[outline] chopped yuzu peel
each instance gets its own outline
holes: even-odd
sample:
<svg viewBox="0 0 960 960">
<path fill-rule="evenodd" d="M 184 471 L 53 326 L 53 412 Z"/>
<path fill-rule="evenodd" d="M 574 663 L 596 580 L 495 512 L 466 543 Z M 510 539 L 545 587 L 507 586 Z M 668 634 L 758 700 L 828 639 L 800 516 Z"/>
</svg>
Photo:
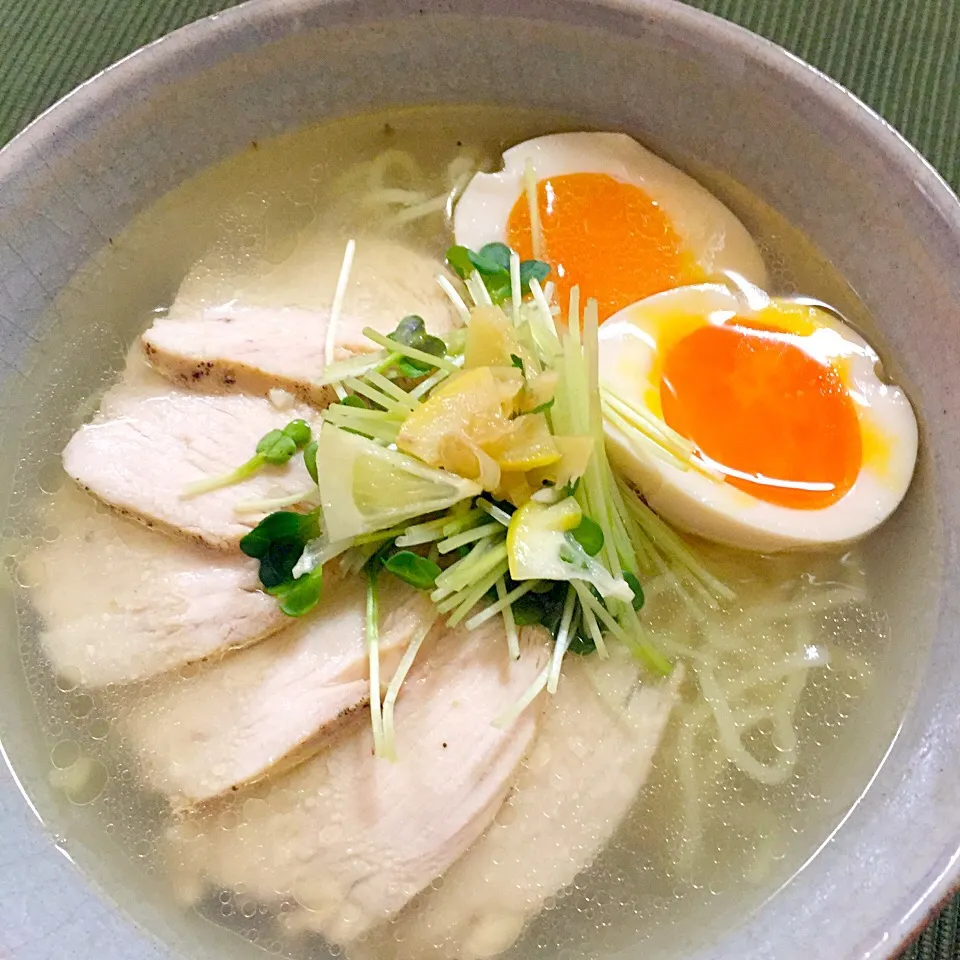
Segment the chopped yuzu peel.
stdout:
<svg viewBox="0 0 960 960">
<path fill-rule="evenodd" d="M 556 377 L 542 372 L 529 381 L 525 376 L 523 361 L 515 354 L 518 364 L 472 366 L 450 377 L 411 412 L 402 423 L 397 438 L 397 448 L 433 466 L 476 481 L 486 490 L 517 505 L 524 503 L 538 486 L 525 479 L 521 474 L 557 465 L 563 458 L 544 413 L 532 411 L 549 403 L 556 388 Z M 500 360 L 503 351 L 521 350 L 500 308 L 486 307 L 473 311 L 493 332 L 493 344 L 481 354 L 486 359 Z M 467 350 L 471 343 L 468 331 Z M 508 481 L 501 480 L 508 473 Z"/>
</svg>

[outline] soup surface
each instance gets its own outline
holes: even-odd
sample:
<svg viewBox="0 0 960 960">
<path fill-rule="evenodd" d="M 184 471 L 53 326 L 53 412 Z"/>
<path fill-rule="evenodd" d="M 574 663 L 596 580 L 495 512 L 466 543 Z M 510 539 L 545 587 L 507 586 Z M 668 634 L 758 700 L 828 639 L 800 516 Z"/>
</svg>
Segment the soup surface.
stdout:
<svg viewBox="0 0 960 960">
<path fill-rule="evenodd" d="M 442 199 L 456 178 L 477 169 L 495 170 L 503 149 L 524 139 L 574 127 L 564 118 L 480 107 L 419 109 L 343 120 L 254 144 L 159 200 L 81 269 L 58 301 L 7 430 L 20 441 L 4 543 L 16 600 L 22 673 L 3 682 L 27 687 L 39 717 L 35 741 L 12 752 L 48 756 L 49 798 L 37 787 L 38 805 L 66 848 L 120 903 L 197 956 L 224 950 L 239 936 L 272 954 L 307 960 L 341 952 L 303 929 L 301 903 L 260 897 L 240 883 L 198 888 L 190 843 L 205 831 L 241 831 L 256 819 L 264 794 L 240 790 L 236 798 L 190 811 L 175 811 L 147 785 L 130 747 L 128 722 L 144 692 L 139 686 L 111 683 L 91 691 L 66 670 L 55 676 L 46 659 L 32 593 L 51 573 L 41 561 L 71 527 L 76 498 L 60 464 L 61 449 L 123 367 L 131 343 L 157 316 L 185 317 L 219 305 L 327 309 L 333 298 L 345 242 L 352 237 L 375 263 L 379 244 L 396 241 L 440 264 L 452 238 Z M 507 954 L 512 957 L 599 957 L 642 944 L 645 955 L 678 959 L 722 932 L 784 884 L 817 850 L 864 790 L 893 738 L 913 678 L 903 667 L 873 587 L 881 560 L 870 538 L 843 552 L 765 556 L 697 542 L 698 555 L 737 596 L 720 611 L 696 612 L 651 581 L 642 618 L 663 652 L 680 664 L 680 698 L 656 754 L 649 780 L 596 860 L 547 900 Z M 815 296 L 836 305 L 860 330 L 871 326 L 856 296 L 802 236 L 736 184 L 707 168 L 684 165 L 745 224 L 762 250 L 772 292 Z M 766 718 L 742 736 L 748 758 L 733 764 L 699 677 L 706 668 L 724 690 L 750 690 L 744 707 Z M 412 917 L 444 888 L 440 877 L 398 921 L 382 925 L 351 948 L 358 956 L 445 956 L 410 946 Z M 531 870 L 570 841 L 559 834 L 529 852 Z M 366 296 L 361 268 L 352 275 L 343 309 Z M 274 787 L 293 795 L 310 789 L 292 774 Z M 191 665 L 180 670 L 186 697 L 201 671 Z M 301 840 L 281 833 L 263 842 L 295 845 Z M 421 282 L 407 274 L 397 284 Z"/>
</svg>

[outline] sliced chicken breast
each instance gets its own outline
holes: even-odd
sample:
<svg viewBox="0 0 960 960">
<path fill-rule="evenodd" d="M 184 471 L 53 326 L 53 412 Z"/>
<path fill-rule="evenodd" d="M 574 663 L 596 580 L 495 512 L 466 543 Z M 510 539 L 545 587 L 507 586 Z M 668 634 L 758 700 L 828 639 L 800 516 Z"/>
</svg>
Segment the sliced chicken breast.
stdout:
<svg viewBox="0 0 960 960">
<path fill-rule="evenodd" d="M 330 312 L 316 313 L 293 309 L 246 308 L 228 311 L 209 311 L 197 319 L 159 319 L 140 337 L 144 355 L 157 371 L 186 388 L 236 390 L 265 396 L 273 389 L 284 390 L 301 400 L 323 408 L 336 398 L 332 388 L 316 386 L 316 382 L 325 367 L 325 344 Z"/>
<path fill-rule="evenodd" d="M 164 680 L 144 698 L 136 701 L 123 725 L 127 742 L 138 754 L 144 780 L 180 806 L 206 800 L 274 771 L 279 766 L 296 764 L 320 748 L 326 736 L 352 711 L 369 702 L 368 657 L 365 642 L 365 581 L 353 576 L 329 589 L 315 612 L 269 640 L 209 665 L 193 678 Z M 435 622 L 436 612 L 428 596 L 391 577 L 383 577 L 380 632 L 381 670 L 388 679 L 409 642 Z"/>
<path fill-rule="evenodd" d="M 42 645 L 56 672 L 90 688 L 139 681 L 256 641 L 288 623 L 274 600 L 259 589 L 256 563 L 238 554 L 233 556 L 169 538 L 118 516 L 69 483 L 55 495 L 44 514 L 44 522 L 59 531 L 57 538 L 29 555 L 23 563 L 26 581 L 34 585 L 29 596 L 43 622 Z"/>
<path fill-rule="evenodd" d="M 324 318 L 333 304 L 347 238 L 337 239 L 326 224 L 304 231 L 281 262 L 256 261 L 233 253 L 201 260 L 184 280 L 168 313 L 171 319 L 194 321 L 208 311 L 216 311 L 225 305 L 230 309 L 262 308 L 273 311 L 278 305 Z M 405 314 L 421 315 L 430 331 L 442 337 L 456 321 L 452 305 L 436 281 L 437 274 L 450 276 L 437 258 L 396 240 L 370 236 L 357 236 L 354 259 L 343 303 L 342 320 L 337 329 L 336 344 L 339 352 L 352 353 L 370 349 L 369 341 L 362 337 L 361 330 L 365 325 L 387 334 Z"/>
<path fill-rule="evenodd" d="M 284 776 L 245 792 L 211 816 L 187 821 L 173 829 L 171 856 L 178 866 L 182 896 L 192 900 L 203 893 L 202 881 L 231 889 L 241 885 L 247 895 L 268 902 L 293 898 L 304 908 L 297 922 L 337 943 L 346 943 L 391 916 L 460 857 L 492 821 L 534 736 L 541 703 L 537 700 L 507 730 L 496 727 L 492 721 L 527 689 L 547 662 L 547 648 L 539 631 L 524 631 L 521 659 L 510 661 L 502 628 L 492 623 L 471 632 L 460 629 L 439 634 L 422 649 L 397 702 L 395 719 L 399 759 L 395 762 L 373 757 L 369 718 L 357 716 L 329 748 Z"/>
<path fill-rule="evenodd" d="M 159 319 L 140 337 L 144 355 L 157 371 L 185 388 L 228 391 L 236 390 L 264 396 L 276 389 L 286 391 L 298 399 L 322 408 L 335 400 L 333 388 L 317 386 L 317 381 L 325 368 L 325 353 L 330 315 L 329 311 L 310 312 L 296 309 L 235 308 L 212 310 L 195 319 Z M 368 322 L 345 316 L 340 319 L 338 342 L 344 345 L 335 354 L 338 358 L 377 349 L 376 345 L 362 336 L 361 330 L 368 325 L 389 334 L 401 318 L 392 316 L 389 322 Z"/>
<path fill-rule="evenodd" d="M 622 647 L 613 647 L 611 660 L 566 658 L 557 694 L 546 705 L 541 728 L 529 757 L 508 800 L 487 832 L 447 873 L 438 889 L 428 891 L 371 945 L 378 960 L 443 956 L 467 960 L 492 957 L 507 949 L 520 934 L 528 920 L 540 913 L 546 899 L 567 885 L 593 861 L 619 825 L 644 783 L 676 697 L 679 676 L 656 684 L 638 681 L 636 666 Z"/>
<path fill-rule="evenodd" d="M 156 377 L 143 377 L 138 370 L 136 377 L 122 381 L 104 395 L 98 415 L 71 438 L 62 455 L 65 471 L 85 489 L 127 516 L 199 543 L 226 550 L 236 550 L 238 541 L 274 507 L 238 512 L 236 507 L 316 490 L 298 454 L 284 467 L 268 467 L 242 482 L 198 496 L 183 497 L 184 490 L 190 483 L 230 472 L 251 458 L 262 435 L 297 418 L 310 420 L 313 415 L 306 406 L 280 410 L 264 398 L 239 395 L 204 395 L 177 388 Z M 156 382 L 163 384 L 163 392 L 157 393 Z"/>
<path fill-rule="evenodd" d="M 453 308 L 434 278 L 446 271 L 441 263 L 398 242 L 360 237 L 341 313 L 333 331 L 328 327 L 345 245 L 306 235 L 286 261 L 262 273 L 238 278 L 230 288 L 229 303 L 218 305 L 205 270 L 185 282 L 167 317 L 156 321 L 140 339 L 145 356 L 159 373 L 188 388 L 237 390 L 265 396 L 272 389 L 283 390 L 308 403 L 322 407 L 334 399 L 332 390 L 315 386 L 324 370 L 328 335 L 332 333 L 334 356 L 338 359 L 379 348 L 361 333 L 368 326 L 384 334 L 391 332 L 405 314 L 421 315 L 431 332 L 444 337 L 456 323 Z"/>
</svg>

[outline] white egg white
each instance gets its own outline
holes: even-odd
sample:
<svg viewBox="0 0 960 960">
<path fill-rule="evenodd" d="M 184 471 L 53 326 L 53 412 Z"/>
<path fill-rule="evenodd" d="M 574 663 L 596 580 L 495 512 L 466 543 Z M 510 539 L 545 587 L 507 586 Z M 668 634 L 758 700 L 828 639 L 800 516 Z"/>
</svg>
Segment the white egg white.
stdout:
<svg viewBox="0 0 960 960">
<path fill-rule="evenodd" d="M 639 187 L 660 205 L 684 246 L 706 275 L 732 271 L 763 287 L 766 282 L 766 272 L 761 254 L 749 233 L 731 211 L 692 178 L 654 154 L 625 134 L 605 132 L 573 132 L 548 135 L 525 141 L 505 151 L 501 172 L 475 175 L 459 198 L 454 215 L 455 242 L 476 250 L 488 242 L 506 242 L 509 214 L 520 197 L 524 195 L 524 174 L 528 162 L 532 164 L 536 181 L 572 173 L 602 173 Z"/>
<path fill-rule="evenodd" d="M 604 418 L 610 456 L 620 471 L 642 491 L 650 506 L 665 519 L 692 534 L 737 547 L 764 552 L 844 544 L 867 535 L 893 513 L 909 488 L 917 457 L 918 433 L 915 415 L 903 390 L 879 379 L 877 354 L 862 337 L 833 316 L 817 309 L 808 313 L 817 330 L 796 340 L 809 354 L 838 370 L 856 408 L 866 449 L 881 446 L 884 454 L 876 463 L 867 456 L 852 487 L 839 501 L 820 509 L 799 509 L 766 502 L 696 467 L 684 470 L 614 418 Z M 658 404 L 651 401 L 652 379 L 658 379 L 658 355 L 677 339 L 676 324 L 689 333 L 697 322 L 719 324 L 738 316 L 747 319 L 771 301 L 758 289 L 747 288 L 748 296 L 721 284 L 704 284 L 665 291 L 625 308 L 601 325 L 599 356 L 601 389 L 658 419 Z"/>
</svg>

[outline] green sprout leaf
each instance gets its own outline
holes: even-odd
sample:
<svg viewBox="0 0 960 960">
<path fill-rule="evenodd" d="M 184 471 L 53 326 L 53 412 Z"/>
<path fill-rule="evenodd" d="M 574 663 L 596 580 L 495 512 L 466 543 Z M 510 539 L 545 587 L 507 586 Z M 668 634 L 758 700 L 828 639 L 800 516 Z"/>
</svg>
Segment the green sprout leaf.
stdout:
<svg viewBox="0 0 960 960">
<path fill-rule="evenodd" d="M 571 531 L 571 535 L 583 548 L 586 553 L 592 557 L 597 555 L 604 546 L 604 535 L 600 526 L 589 516 L 584 515 L 579 525 Z"/>
<path fill-rule="evenodd" d="M 525 376 L 525 368 L 523 360 L 519 356 L 515 354 L 510 354 L 510 358 L 512 366 L 518 368 L 523 376 Z"/>
<path fill-rule="evenodd" d="M 645 598 L 641 583 L 637 577 L 632 573 L 628 571 L 623 571 L 623 577 L 633 592 L 634 596 L 632 602 L 633 609 L 638 611 L 642 608 L 645 602 Z"/>
<path fill-rule="evenodd" d="M 263 462 L 272 465 L 283 465 L 291 459 L 297 449 L 295 441 L 280 430 L 273 430 L 264 436 L 258 444 L 256 450 Z"/>
<path fill-rule="evenodd" d="M 322 594 L 322 566 L 295 579 L 289 580 L 266 591 L 279 600 L 279 607 L 285 615 L 293 617 L 300 617 L 310 612 L 319 601 Z"/>
<path fill-rule="evenodd" d="M 310 442 L 312 435 L 311 427 L 302 419 L 296 419 L 287 424 L 282 430 L 275 429 L 270 431 L 261 438 L 256 447 L 256 452 L 264 463 L 272 465 L 282 465 L 288 462 L 298 450 L 302 449 Z"/>
<path fill-rule="evenodd" d="M 317 456 L 318 444 L 317 440 L 311 440 L 304 449 L 303 454 L 304 464 L 310 476 L 314 483 L 318 483 L 318 477 Z"/>
<path fill-rule="evenodd" d="M 384 568 L 386 561 L 394 549 L 394 538 L 390 538 L 381 545 L 369 558 L 363 566 L 363 571 L 370 582 L 375 582 Z"/>
<path fill-rule="evenodd" d="M 536 279 L 538 283 L 543 284 L 550 272 L 550 267 L 547 263 L 537 260 L 527 260 L 520 263 L 520 277 L 521 291 L 525 293 L 529 292 L 531 279 Z"/>
<path fill-rule="evenodd" d="M 400 357 L 392 366 L 400 376 L 410 379 L 417 379 L 432 371 L 435 368 L 409 357 Z"/>
<path fill-rule="evenodd" d="M 484 282 L 493 303 L 499 305 L 510 298 L 512 288 L 509 273 L 501 272 L 494 275 L 483 277 Z"/>
<path fill-rule="evenodd" d="M 307 543 L 320 535 L 319 510 L 304 515 L 288 511 L 278 511 L 264 518 L 252 531 L 242 538 L 239 545 L 242 553 L 260 561 L 259 574 L 261 583 L 269 590 L 292 580 L 293 569 L 300 558 Z"/>
<path fill-rule="evenodd" d="M 282 430 L 278 429 L 271 430 L 260 439 L 256 446 L 254 456 L 235 470 L 221 476 L 204 479 L 189 485 L 182 492 L 181 497 L 192 497 L 236 484 L 256 474 L 266 465 L 280 466 L 286 464 L 298 450 L 302 450 L 309 442 L 312 436 L 311 428 L 303 419 L 297 419 L 287 424 Z"/>
<path fill-rule="evenodd" d="M 560 624 L 567 591 L 567 584 L 549 580 L 540 580 L 535 583 L 533 589 L 515 600 L 510 606 L 515 624 L 518 628 L 533 625 L 542 625 L 555 637 Z M 512 589 L 517 583 L 508 578 L 507 589 Z"/>
<path fill-rule="evenodd" d="M 297 450 L 301 450 L 309 443 L 312 438 L 312 432 L 311 428 L 307 422 L 301 419 L 295 419 L 286 425 L 282 431 L 284 435 L 294 442 Z"/>
<path fill-rule="evenodd" d="M 383 564 L 384 569 L 400 579 L 418 589 L 424 590 L 433 589 L 436 585 L 436 578 L 441 573 L 441 569 L 436 563 L 409 550 L 401 550 L 386 558 Z"/>
<path fill-rule="evenodd" d="M 475 269 L 471 259 L 471 255 L 472 251 L 465 247 L 460 245 L 453 245 L 446 251 L 446 259 L 450 266 L 458 275 L 462 279 L 466 279 Z"/>
<path fill-rule="evenodd" d="M 510 270 L 511 250 L 506 244 L 496 242 L 487 244 L 476 252 L 459 245 L 451 246 L 447 252 L 447 261 L 459 276 L 465 280 L 475 271 L 479 274 L 494 304 L 500 304 L 512 296 L 512 286 Z M 520 295 L 529 293 L 531 280 L 535 279 L 542 284 L 551 271 L 547 263 L 537 260 L 528 260 L 520 263 Z"/>
<path fill-rule="evenodd" d="M 471 254 L 471 261 L 482 272 L 510 271 L 511 250 L 509 246 L 501 242 L 493 242 L 484 245 L 476 254 Z M 477 260 L 483 260 L 486 264 L 494 264 L 495 270 L 483 271 Z"/>
<path fill-rule="evenodd" d="M 520 627 L 542 623 L 546 609 L 541 596 L 531 591 L 514 601 L 511 608 L 516 626 Z"/>
<path fill-rule="evenodd" d="M 490 276 L 497 276 L 505 271 L 509 272 L 509 248 L 505 248 L 503 244 L 487 244 L 480 252 L 468 251 L 469 260 L 472 266 L 485 277 Z M 500 262 L 499 251 L 502 246 L 506 251 L 506 266 Z M 493 249 L 493 256 L 487 256 L 483 251 Z"/>
<path fill-rule="evenodd" d="M 444 357 L 447 349 L 445 342 L 440 338 L 427 333 L 423 319 L 417 315 L 408 315 L 402 319 L 395 330 L 386 337 L 400 344 L 416 349 L 433 356 Z M 421 377 L 436 368 L 420 360 L 407 357 L 399 357 L 393 365 L 401 376 L 413 379 Z"/>
<path fill-rule="evenodd" d="M 578 630 L 578 631 L 571 639 L 567 648 L 568 652 L 580 656 L 587 656 L 595 652 L 596 648 L 595 641 L 589 636 Z"/>
<path fill-rule="evenodd" d="M 386 336 L 396 342 L 434 356 L 441 357 L 446 354 L 446 345 L 443 340 L 426 332 L 424 319 L 417 315 L 408 315 L 401 320 L 395 330 Z"/>
</svg>

